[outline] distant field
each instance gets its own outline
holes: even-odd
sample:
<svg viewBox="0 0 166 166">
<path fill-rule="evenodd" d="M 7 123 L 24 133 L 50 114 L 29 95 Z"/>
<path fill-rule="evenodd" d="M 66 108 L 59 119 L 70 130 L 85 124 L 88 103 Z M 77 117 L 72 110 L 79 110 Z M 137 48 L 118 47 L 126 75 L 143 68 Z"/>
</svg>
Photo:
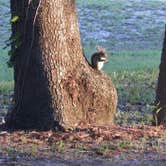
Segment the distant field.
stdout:
<svg viewBox="0 0 166 166">
<path fill-rule="evenodd" d="M 80 30 L 82 38 L 83 43 L 85 47 L 90 46 L 93 48 L 96 45 L 102 45 L 109 50 L 117 51 L 126 50 L 162 49 L 161 48 L 162 41 L 164 29 L 166 22 L 166 1 L 156 0 L 147 0 L 143 1 L 137 0 L 128 0 L 130 1 L 122 0 L 101 0 L 103 1 L 95 0 L 87 0 L 89 1 L 78 0 L 78 13 L 80 26 Z"/>
</svg>

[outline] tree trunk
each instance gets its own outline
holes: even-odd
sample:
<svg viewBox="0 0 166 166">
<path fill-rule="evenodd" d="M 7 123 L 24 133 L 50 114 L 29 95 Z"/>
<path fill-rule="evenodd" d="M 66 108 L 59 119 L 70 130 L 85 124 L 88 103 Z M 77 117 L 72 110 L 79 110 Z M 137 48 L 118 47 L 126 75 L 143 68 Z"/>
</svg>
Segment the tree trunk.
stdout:
<svg viewBox="0 0 166 166">
<path fill-rule="evenodd" d="M 117 94 L 110 78 L 105 73 L 95 70 L 88 64 L 86 59 L 83 55 L 79 32 L 75 2 L 74 0 L 42 0 L 30 1 L 28 5 L 28 0 L 11 0 L 11 7 L 12 13 L 19 13 L 19 19 L 12 28 L 13 36 L 17 32 L 21 34 L 20 37 L 21 45 L 19 45 L 17 50 L 18 54 L 14 59 L 15 81 L 14 99 L 15 103 L 12 111 L 7 114 L 6 121 L 9 128 L 24 129 L 37 129 L 46 130 L 51 128 L 55 125 L 61 126 L 65 129 L 72 129 L 82 124 L 85 126 L 90 125 L 109 125 L 113 123 L 114 115 L 117 103 Z M 14 9 L 14 4 L 17 4 Z"/>
<path fill-rule="evenodd" d="M 160 67 L 159 66 L 160 70 L 158 80 L 158 85 L 156 93 L 156 110 L 154 111 L 154 115 L 155 121 L 157 125 L 164 124 L 166 124 L 166 26 L 165 28 L 165 33 L 163 45 L 161 60 Z"/>
</svg>

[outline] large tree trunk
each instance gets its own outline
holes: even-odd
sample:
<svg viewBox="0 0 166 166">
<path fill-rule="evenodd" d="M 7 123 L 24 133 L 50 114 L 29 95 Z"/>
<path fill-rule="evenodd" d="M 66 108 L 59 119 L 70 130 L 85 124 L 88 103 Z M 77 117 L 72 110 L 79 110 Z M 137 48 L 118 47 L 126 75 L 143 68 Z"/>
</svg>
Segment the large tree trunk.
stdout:
<svg viewBox="0 0 166 166">
<path fill-rule="evenodd" d="M 40 0 L 32 1 L 28 6 L 28 0 L 11 0 L 11 5 L 12 13 L 18 13 L 20 19 L 13 26 L 13 35 L 17 32 L 21 33 L 20 37 L 21 45 L 20 44 L 17 50 L 18 54 L 14 59 L 15 79 L 14 101 L 15 101 L 13 109 L 7 116 L 6 120 L 8 127 L 19 129 L 40 129 L 44 130 L 52 128 L 55 124 L 61 126 L 66 129 L 78 127 L 79 125 L 84 124 L 84 126 L 91 125 L 109 125 L 113 123 L 114 115 L 117 103 L 117 94 L 110 78 L 105 74 L 90 67 L 82 53 L 76 10 L 75 1 L 73 0 Z"/>
<path fill-rule="evenodd" d="M 164 124 L 166 124 L 166 26 L 165 28 L 165 34 L 164 38 L 162 54 L 161 58 L 160 69 L 158 80 L 158 84 L 156 94 L 156 110 L 154 112 L 154 118 L 157 125 Z"/>
</svg>

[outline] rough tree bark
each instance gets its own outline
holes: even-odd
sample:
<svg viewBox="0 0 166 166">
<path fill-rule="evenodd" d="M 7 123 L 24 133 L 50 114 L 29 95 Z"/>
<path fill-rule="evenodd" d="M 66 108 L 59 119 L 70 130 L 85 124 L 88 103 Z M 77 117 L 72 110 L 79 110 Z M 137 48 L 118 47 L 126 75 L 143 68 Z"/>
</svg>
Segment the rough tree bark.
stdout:
<svg viewBox="0 0 166 166">
<path fill-rule="evenodd" d="M 155 121 L 157 124 L 158 125 L 162 124 L 166 124 L 166 26 L 165 29 L 165 33 L 163 45 L 161 60 L 160 67 L 159 66 L 160 72 L 159 70 L 158 84 L 156 92 L 156 110 L 154 112 L 154 117 Z"/>
<path fill-rule="evenodd" d="M 77 17 L 76 12 L 75 0 L 39 0 L 33 1 L 29 0 L 11 0 L 11 9 L 14 16 L 15 13 L 19 15 L 19 19 L 12 27 L 12 37 L 17 33 L 20 33 L 20 39 L 21 43 L 15 51 L 14 56 L 15 85 L 14 94 L 14 106 L 11 112 L 9 112 L 6 118 L 6 123 L 9 128 L 24 129 L 36 129 L 47 130 L 57 125 L 61 126 L 65 129 L 72 129 L 84 123 L 85 127 L 89 125 L 109 125 L 113 123 L 117 102 L 117 94 L 111 79 L 105 73 L 95 70 L 88 64 L 86 59 L 83 55 L 79 32 Z"/>
</svg>

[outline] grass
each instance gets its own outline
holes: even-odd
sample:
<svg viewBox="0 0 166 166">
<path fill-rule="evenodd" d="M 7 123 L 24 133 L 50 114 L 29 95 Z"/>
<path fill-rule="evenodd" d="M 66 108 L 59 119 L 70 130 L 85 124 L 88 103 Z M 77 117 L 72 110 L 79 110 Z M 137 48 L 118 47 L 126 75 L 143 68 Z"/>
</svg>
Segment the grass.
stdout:
<svg viewBox="0 0 166 166">
<path fill-rule="evenodd" d="M 109 74 L 111 74 L 113 72 L 134 71 L 143 70 L 153 70 L 155 67 L 155 69 L 159 66 L 160 58 L 160 51 L 154 50 L 143 50 L 137 51 L 137 50 L 135 51 L 124 51 L 112 53 L 112 56 L 109 57 L 109 63 L 105 65 L 105 66 L 104 70 Z"/>
<path fill-rule="evenodd" d="M 112 74 L 112 78 L 115 84 L 121 93 L 119 94 L 119 98 L 125 100 L 123 101 L 127 102 L 132 100 L 134 104 L 135 103 L 143 102 L 144 103 L 150 102 L 153 98 L 152 92 L 155 91 L 155 90 L 157 83 L 158 70 L 144 70 L 140 71 L 135 71 L 116 73 Z M 123 94 L 124 93 L 126 94 Z"/>
<path fill-rule="evenodd" d="M 13 89 L 14 82 L 12 81 L 0 81 L 0 94 L 6 94 L 11 93 L 11 92 Z"/>
<path fill-rule="evenodd" d="M 107 0 L 100 1 L 98 0 L 90 0 L 86 1 L 82 0 L 77 0 L 77 4 L 79 5 L 81 5 L 85 6 L 83 5 L 90 6 L 97 7 L 95 6 L 102 7 L 100 6 L 104 7 L 108 7 L 110 4 L 111 3 Z"/>
<path fill-rule="evenodd" d="M 112 76 L 113 81 L 116 86 L 118 93 L 119 102 L 118 106 L 118 110 L 116 114 L 115 119 L 116 123 L 121 124 L 129 125 L 142 124 L 150 125 L 152 122 L 152 112 L 154 108 L 153 105 L 155 98 L 155 92 L 157 81 L 158 71 L 157 69 L 155 70 L 148 70 L 128 71 L 118 73 L 116 72 L 111 74 Z"/>
<path fill-rule="evenodd" d="M 82 0 L 76 0 L 78 6 L 79 5 L 80 5 L 84 7 L 94 8 L 97 9 L 95 8 L 106 9 L 104 8 L 109 9 L 111 9 L 113 11 L 118 11 L 122 9 L 125 10 L 125 8 L 130 7 L 131 4 L 125 3 L 127 1 L 123 0 L 118 0 L 114 1 L 106 0 L 99 1 L 101 0 L 90 0 L 86 1 Z M 134 9 L 136 7 L 138 9 L 142 7 L 142 4 L 145 8 L 152 9 L 150 8 L 159 9 L 163 8 L 165 9 L 166 7 L 165 6 L 166 2 L 158 0 L 148 0 L 150 1 L 145 1 L 140 3 L 139 1 L 132 1 L 132 5 Z"/>
<path fill-rule="evenodd" d="M 9 58 L 8 54 L 8 50 L 6 49 L 5 51 L 1 46 L 0 48 L 0 82 L 3 81 L 12 81 L 13 79 L 13 72 L 12 68 L 8 68 L 7 63 L 7 62 Z"/>
<path fill-rule="evenodd" d="M 87 1 L 77 0 L 78 8 L 78 13 L 80 26 L 80 30 L 83 44 L 84 44 L 85 48 L 88 47 L 95 48 L 96 45 L 101 45 L 108 49 L 115 51 L 130 50 L 142 50 L 146 48 L 149 49 L 161 49 L 162 35 L 164 30 L 165 22 L 165 14 L 161 14 L 164 13 L 164 6 L 166 6 L 166 2 L 162 2 L 158 0 L 142 1 L 141 3 L 138 1 L 132 1 L 128 2 L 123 0 L 113 1 L 103 0 L 105 1 L 93 0 Z"/>
<path fill-rule="evenodd" d="M 109 60 L 108 63 L 106 63 L 103 69 L 106 73 L 110 74 L 114 72 L 123 72 L 125 73 L 126 71 L 151 70 L 156 70 L 159 66 L 161 54 L 161 51 L 159 50 L 144 50 L 126 51 L 118 51 L 112 52 L 112 51 L 108 49 L 107 51 L 109 56 Z M 84 49 L 85 54 L 89 62 L 90 62 L 91 55 L 96 51 L 94 46 L 92 48 L 90 44 L 89 46 L 85 46 Z"/>
</svg>

